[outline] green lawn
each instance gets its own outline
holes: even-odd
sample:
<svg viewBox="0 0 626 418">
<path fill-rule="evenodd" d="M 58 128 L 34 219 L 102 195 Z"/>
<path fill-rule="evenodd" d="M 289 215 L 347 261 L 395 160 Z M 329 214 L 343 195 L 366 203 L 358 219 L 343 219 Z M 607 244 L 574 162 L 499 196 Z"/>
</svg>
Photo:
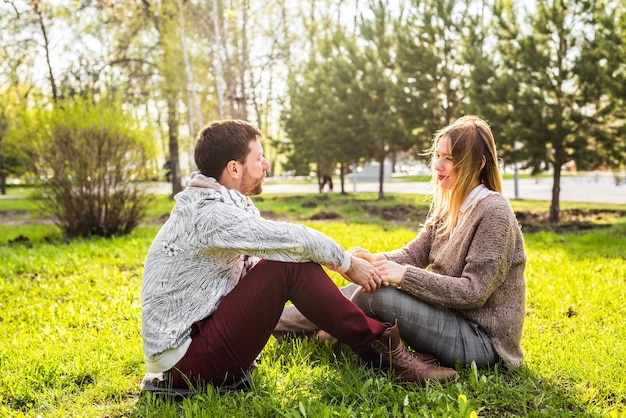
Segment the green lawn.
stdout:
<svg viewBox="0 0 626 418">
<path fill-rule="evenodd" d="M 37 223 L 32 202 L 25 198 L 10 202 L 0 199 L 0 211 L 22 211 L 23 220 L 0 223 L 0 417 L 93 417 L 262 416 L 266 417 L 335 416 L 435 416 L 469 417 L 474 416 L 624 416 L 626 412 L 626 326 L 626 217 L 599 221 L 612 226 L 594 228 L 578 233 L 539 232 L 525 235 L 528 256 L 527 283 L 527 317 L 523 338 L 526 360 L 520 371 L 464 369 L 460 382 L 448 388 L 406 386 L 357 365 L 353 353 L 313 341 L 297 339 L 279 343 L 272 337 L 267 345 L 251 391 L 220 396 L 213 390 L 179 402 L 139 395 L 138 384 L 144 373 L 140 331 L 140 294 L 142 262 L 152 239 L 158 229 L 157 221 L 172 205 L 164 196 L 151 207 L 150 222 L 123 238 L 63 241 L 54 225 Z M 396 248 L 412 238 L 427 208 L 422 197 L 396 196 L 379 203 L 372 196 L 359 196 L 331 198 L 326 203 L 317 196 L 294 198 L 267 195 L 257 205 L 266 213 L 305 223 L 329 235 L 347 248 L 358 245 L 378 251 Z M 311 221 L 321 212 L 336 212 L 343 220 Z M 397 214 L 399 218 L 381 222 L 381 215 Z M 520 201 L 520 211 L 537 205 Z M 333 275 L 339 285 L 343 279 Z"/>
</svg>

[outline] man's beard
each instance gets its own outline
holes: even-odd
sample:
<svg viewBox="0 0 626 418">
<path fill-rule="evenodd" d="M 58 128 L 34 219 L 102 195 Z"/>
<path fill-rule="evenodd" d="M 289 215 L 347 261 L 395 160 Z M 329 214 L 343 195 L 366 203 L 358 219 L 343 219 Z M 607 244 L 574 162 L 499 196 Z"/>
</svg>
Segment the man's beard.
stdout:
<svg viewBox="0 0 626 418">
<path fill-rule="evenodd" d="M 263 190 L 263 181 L 265 176 L 258 178 L 254 178 L 250 176 L 244 171 L 241 184 L 241 193 L 247 196 L 253 196 L 260 195 Z"/>
</svg>

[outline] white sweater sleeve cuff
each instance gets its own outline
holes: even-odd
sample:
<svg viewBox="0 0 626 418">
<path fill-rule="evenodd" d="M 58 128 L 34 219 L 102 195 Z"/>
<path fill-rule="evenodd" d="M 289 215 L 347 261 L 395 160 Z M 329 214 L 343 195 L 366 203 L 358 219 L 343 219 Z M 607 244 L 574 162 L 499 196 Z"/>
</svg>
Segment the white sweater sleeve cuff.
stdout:
<svg viewBox="0 0 626 418">
<path fill-rule="evenodd" d="M 341 266 L 335 270 L 341 274 L 345 273 L 350 268 L 351 264 L 351 258 L 350 254 L 346 251 L 344 258 L 344 260 Z"/>
</svg>

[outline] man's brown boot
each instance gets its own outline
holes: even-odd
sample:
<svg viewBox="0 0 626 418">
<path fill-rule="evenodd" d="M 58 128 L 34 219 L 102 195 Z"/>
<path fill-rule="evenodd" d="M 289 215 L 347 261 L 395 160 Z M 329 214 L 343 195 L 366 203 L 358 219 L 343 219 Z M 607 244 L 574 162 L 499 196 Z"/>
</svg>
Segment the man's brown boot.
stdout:
<svg viewBox="0 0 626 418">
<path fill-rule="evenodd" d="M 427 363 L 421 360 L 406 350 L 400 338 L 399 329 L 396 321 L 393 327 L 389 327 L 381 336 L 378 341 L 373 343 L 372 347 L 382 358 L 386 358 L 391 364 L 391 368 L 400 379 L 409 382 L 417 383 L 423 385 L 428 380 L 434 380 L 446 385 L 457 381 L 459 377 L 457 372 L 451 368 L 435 366 Z"/>
</svg>

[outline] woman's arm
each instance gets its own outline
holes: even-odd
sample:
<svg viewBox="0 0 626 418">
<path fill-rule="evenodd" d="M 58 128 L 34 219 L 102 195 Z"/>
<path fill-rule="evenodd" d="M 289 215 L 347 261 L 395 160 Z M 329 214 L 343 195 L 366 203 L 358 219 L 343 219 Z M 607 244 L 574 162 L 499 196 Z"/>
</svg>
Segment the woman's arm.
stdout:
<svg viewBox="0 0 626 418">
<path fill-rule="evenodd" d="M 475 217 L 474 222 L 467 222 L 462 229 L 456 232 L 460 237 L 459 241 L 453 240 L 446 243 L 428 270 L 413 266 L 407 266 L 402 281 L 397 285 L 401 290 L 429 303 L 456 309 L 473 309 L 483 306 L 495 289 L 506 279 L 512 265 L 518 226 L 515 218 L 509 206 L 497 205 L 481 205 L 485 212 Z"/>
</svg>

